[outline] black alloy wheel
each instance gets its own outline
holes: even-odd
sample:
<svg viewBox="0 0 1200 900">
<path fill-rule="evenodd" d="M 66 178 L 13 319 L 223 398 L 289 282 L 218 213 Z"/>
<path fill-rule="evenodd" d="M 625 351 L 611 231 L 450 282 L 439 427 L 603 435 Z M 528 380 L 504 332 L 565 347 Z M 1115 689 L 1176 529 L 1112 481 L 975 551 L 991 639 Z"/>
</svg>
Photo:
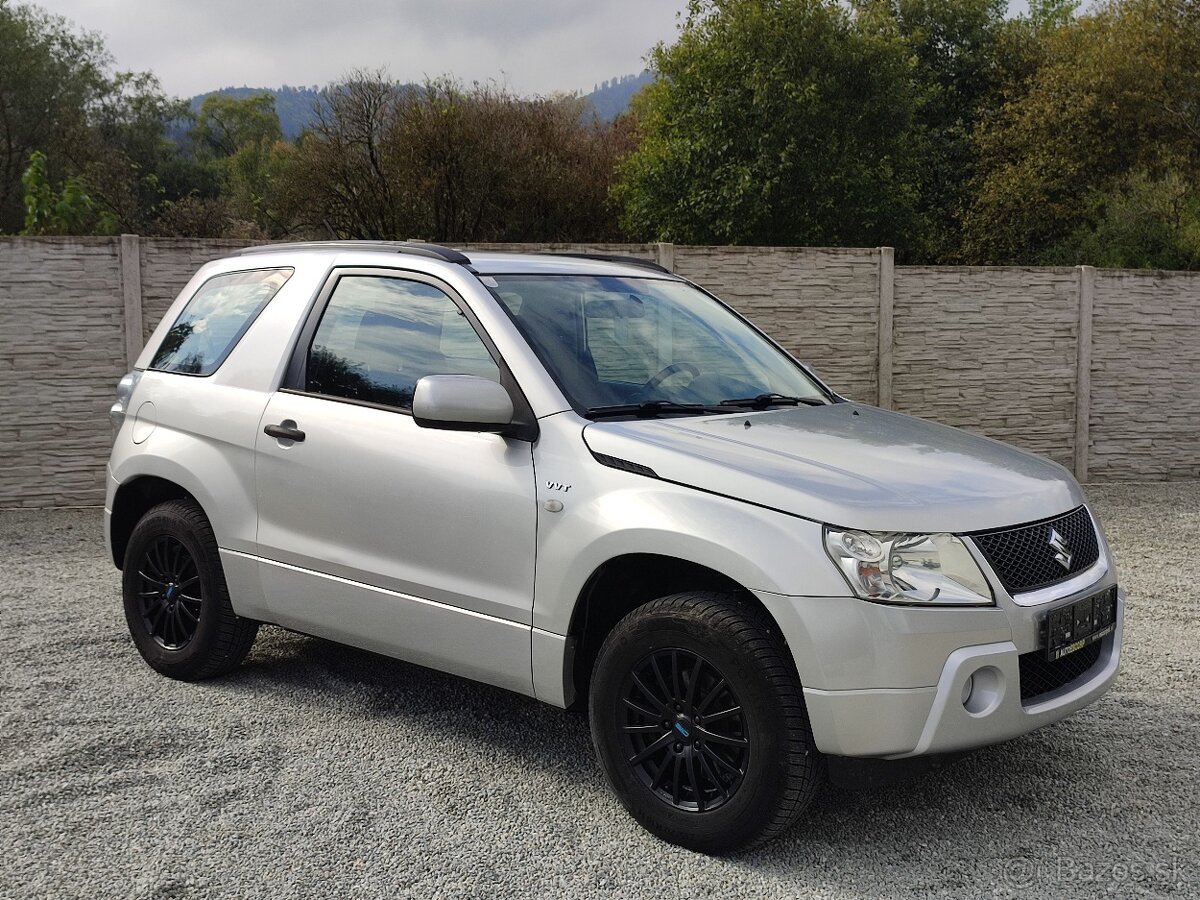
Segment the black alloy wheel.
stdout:
<svg viewBox="0 0 1200 900">
<path fill-rule="evenodd" d="M 665 802 L 678 809 L 699 812 L 715 810 L 728 801 L 739 788 L 746 773 L 752 749 L 742 706 L 728 681 L 712 663 L 699 654 L 679 647 L 652 652 L 633 668 L 624 686 L 622 732 L 628 761 L 640 781 Z"/>
<path fill-rule="evenodd" d="M 194 637 L 200 623 L 203 603 L 199 572 L 196 562 L 182 542 L 169 535 L 162 535 L 151 542 L 143 553 L 137 574 L 139 581 L 138 599 L 143 622 L 148 634 L 164 649 L 175 651 L 183 649 Z"/>
<path fill-rule="evenodd" d="M 230 599 L 215 534 L 203 510 L 191 499 L 169 500 L 145 512 L 129 536 L 122 567 L 122 594 L 126 621 L 135 646 L 149 665 L 163 675 L 184 680 L 197 680 L 228 672 L 240 664 L 254 642 L 259 622 L 237 615 Z"/>
<path fill-rule="evenodd" d="M 662 839 L 700 852 L 721 854 L 741 850 L 774 838 L 800 817 L 824 776 L 825 762 L 815 747 L 796 665 L 777 625 L 752 595 L 691 590 L 660 597 L 630 611 L 610 631 L 597 652 L 589 688 L 589 719 L 594 744 L 613 793 L 638 822 Z"/>
</svg>

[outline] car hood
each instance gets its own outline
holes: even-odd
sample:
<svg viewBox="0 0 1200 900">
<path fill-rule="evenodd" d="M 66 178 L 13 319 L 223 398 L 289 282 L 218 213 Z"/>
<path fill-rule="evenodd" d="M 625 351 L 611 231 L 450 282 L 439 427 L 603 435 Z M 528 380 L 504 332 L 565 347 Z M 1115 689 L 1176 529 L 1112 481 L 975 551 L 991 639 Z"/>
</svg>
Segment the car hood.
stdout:
<svg viewBox="0 0 1200 900">
<path fill-rule="evenodd" d="M 968 532 L 1033 521 L 1062 513 L 1085 502 L 1074 478 L 1060 465 L 991 439 L 905 415 L 847 402 L 819 407 L 796 407 L 746 414 L 615 422 L 592 422 L 584 428 L 584 438 L 591 451 L 650 468 L 661 479 L 757 504 L 817 521 L 865 530 Z"/>
</svg>

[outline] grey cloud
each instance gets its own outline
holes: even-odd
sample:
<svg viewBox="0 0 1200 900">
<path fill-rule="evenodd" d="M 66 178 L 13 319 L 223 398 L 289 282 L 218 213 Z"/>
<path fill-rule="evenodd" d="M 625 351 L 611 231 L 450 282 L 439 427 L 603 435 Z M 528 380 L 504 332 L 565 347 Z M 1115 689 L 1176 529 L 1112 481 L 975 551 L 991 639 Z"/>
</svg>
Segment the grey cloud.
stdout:
<svg viewBox="0 0 1200 900">
<path fill-rule="evenodd" d="M 639 71 L 651 46 L 675 34 L 676 15 L 686 0 L 529 0 L 520 4 L 484 0 L 359 0 L 334 4 L 324 0 L 209 0 L 197 3 L 193 0 L 43 0 L 42 7 L 71 19 L 81 27 L 102 32 L 120 68 L 155 71 L 169 93 L 185 96 L 226 85 L 326 84 L 357 68 L 383 68 L 400 81 L 450 73 L 466 81 L 498 79 L 523 94 L 589 89 L 600 80 Z"/>
</svg>

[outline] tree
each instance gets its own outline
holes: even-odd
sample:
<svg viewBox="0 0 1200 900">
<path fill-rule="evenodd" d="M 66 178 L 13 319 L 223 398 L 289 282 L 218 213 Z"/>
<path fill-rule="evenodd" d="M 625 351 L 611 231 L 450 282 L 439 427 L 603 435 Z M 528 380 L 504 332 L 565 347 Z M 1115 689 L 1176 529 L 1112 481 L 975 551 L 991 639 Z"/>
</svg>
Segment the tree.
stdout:
<svg viewBox="0 0 1200 900">
<path fill-rule="evenodd" d="M 999 52 L 1006 27 L 1007 0 L 856 0 L 857 27 L 898 36 L 912 58 L 911 89 L 915 102 L 912 139 L 913 167 L 918 222 L 913 249 L 918 259 L 946 261 L 958 254 L 962 219 L 971 203 L 971 183 L 976 165 L 972 136 L 977 124 L 1001 92 L 1005 73 Z"/>
<path fill-rule="evenodd" d="M 1058 244 L 1043 253 L 1040 261 L 1053 264 L 1072 265 L 1082 262 L 1098 266 L 1124 268 L 1199 269 L 1200 262 L 1200 186 L 1174 171 L 1154 178 L 1144 170 L 1136 170 L 1119 179 L 1105 190 L 1095 190 L 1087 197 L 1085 220 Z"/>
<path fill-rule="evenodd" d="M 441 242 L 599 240 L 616 237 L 616 219 L 606 201 L 618 157 L 628 150 L 629 130 L 626 123 L 583 122 L 585 105 L 576 97 L 522 99 L 490 84 L 465 88 L 451 79 L 436 79 L 419 86 L 396 84 L 377 72 L 360 73 L 325 91 L 310 131 L 302 137 L 280 174 L 281 192 L 289 219 L 305 232 L 351 238 L 425 238 Z"/>
<path fill-rule="evenodd" d="M 186 113 L 183 104 L 165 97 L 156 79 L 148 73 L 112 72 L 112 60 L 96 34 L 74 32 L 69 22 L 29 6 L 14 6 L 7 0 L 0 0 L 0 163 L 0 231 L 15 231 L 26 225 L 23 201 L 28 192 L 21 179 L 34 152 L 41 154 L 33 171 L 34 186 L 58 184 L 89 211 L 85 217 L 60 218 L 54 226 L 91 231 L 147 229 L 160 201 L 184 195 L 194 188 L 194 170 L 166 138 L 166 124 Z"/>
<path fill-rule="evenodd" d="M 855 245 L 912 245 L 916 195 L 911 179 L 912 127 L 915 105 L 908 52 L 894 32 L 857 28 L 851 14 L 834 0 L 692 0 L 676 44 L 656 46 L 650 57 L 658 78 L 635 101 L 642 141 L 621 168 L 622 178 L 615 195 L 623 209 L 622 222 L 632 237 L 696 243 Z"/>
<path fill-rule="evenodd" d="M 415 222 L 405 214 L 412 204 L 399 205 L 392 188 L 404 188 L 403 173 L 394 169 L 388 134 L 394 127 L 401 99 L 399 88 L 378 72 L 361 72 L 323 91 L 310 130 L 299 138 L 296 154 L 283 177 L 282 198 L 289 217 L 300 229 L 330 237 L 383 239 L 417 235 L 416 231 L 407 231 Z"/>
<path fill-rule="evenodd" d="M 193 222 L 207 233 L 218 220 L 226 223 L 221 232 L 247 237 L 281 237 L 287 233 L 278 213 L 276 195 L 277 182 L 291 148 L 283 142 L 280 123 L 271 93 L 260 93 L 242 97 L 213 94 L 203 100 L 187 136 L 197 165 L 204 174 L 205 188 L 185 204 L 175 204 L 159 226 L 171 231 Z"/>
<path fill-rule="evenodd" d="M 606 204 L 619 155 L 627 148 L 625 123 L 609 124 L 586 116 L 586 103 L 576 96 L 523 99 L 491 86 L 477 85 L 467 91 L 450 79 L 437 79 L 406 93 L 400 132 L 408 161 L 423 180 L 421 201 L 431 219 L 424 232 L 439 240 L 604 240 L 616 236 L 616 224 Z"/>
<path fill-rule="evenodd" d="M 243 147 L 254 144 L 273 143 L 282 139 L 279 119 L 275 111 L 273 97 L 268 93 L 258 93 L 241 99 L 221 94 L 213 94 L 203 100 L 188 136 L 202 154 L 210 158 L 221 159 L 232 157 Z"/>
<path fill-rule="evenodd" d="M 142 232 L 150 229 L 162 203 L 186 195 L 195 189 L 199 181 L 197 169 L 166 136 L 167 123 L 185 118 L 187 112 L 185 103 L 165 96 L 156 77 L 147 73 L 118 72 L 108 80 L 106 89 L 89 111 L 85 148 L 70 162 L 82 175 L 96 203 L 116 224 L 120 231 Z"/>
<path fill-rule="evenodd" d="M 94 203 L 79 175 L 69 177 L 58 190 L 51 184 L 47 170 L 47 157 L 38 150 L 30 155 L 29 165 L 21 178 L 24 191 L 25 218 L 22 234 L 29 235 L 58 234 L 79 234 L 110 229 L 112 223 L 97 216 Z"/>
<path fill-rule="evenodd" d="M 994 117 L 982 123 L 975 136 L 981 160 L 975 201 L 966 219 L 965 252 L 971 261 L 993 263 L 1053 261 L 1089 262 L 1095 258 L 1078 255 L 1094 244 L 1082 239 L 1103 226 L 1106 234 L 1130 233 L 1116 226 L 1159 185 L 1200 185 L 1200 13 L 1200 7 L 1189 0 L 1112 0 L 1086 15 L 1056 25 L 1045 35 L 1045 51 L 1023 94 L 1005 103 Z M 1109 209 L 1105 198 L 1111 198 L 1118 208 Z"/>
<path fill-rule="evenodd" d="M 32 6 L 15 6 L 7 0 L 0 0 L 0 131 L 0 233 L 20 231 L 25 221 L 23 176 L 33 152 L 54 150 L 43 166 L 48 180 L 59 180 L 64 177 L 72 154 L 80 153 L 87 126 L 87 111 L 106 90 L 105 71 L 111 62 L 99 38 L 93 34 L 74 34 L 65 18 L 49 15 Z"/>
</svg>

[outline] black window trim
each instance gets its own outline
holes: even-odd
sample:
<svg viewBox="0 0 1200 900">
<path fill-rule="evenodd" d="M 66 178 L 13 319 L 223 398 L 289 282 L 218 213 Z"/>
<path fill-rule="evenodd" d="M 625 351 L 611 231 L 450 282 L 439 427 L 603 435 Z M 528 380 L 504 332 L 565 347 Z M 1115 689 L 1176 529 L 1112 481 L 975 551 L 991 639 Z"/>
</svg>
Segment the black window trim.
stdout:
<svg viewBox="0 0 1200 900">
<path fill-rule="evenodd" d="M 407 280 L 425 284 L 442 291 L 465 317 L 498 368 L 501 384 L 508 392 L 515 408 L 513 425 L 499 434 L 532 443 L 540 433 L 537 419 L 524 393 L 503 356 L 473 310 L 453 287 L 438 277 L 422 271 L 380 266 L 338 266 L 330 269 L 307 312 L 304 323 L 291 349 L 282 382 L 279 388 L 280 392 L 306 396 L 379 410 L 412 417 L 411 409 L 368 401 L 307 391 L 307 359 L 321 320 L 338 285 L 343 278 L 361 276 Z"/>
<path fill-rule="evenodd" d="M 185 371 L 155 367 L 152 362 L 161 348 L 162 342 L 156 347 L 149 363 L 144 370 L 195 378 L 208 378 L 216 374 L 238 346 L 245 335 L 257 319 L 293 276 L 296 270 L 294 266 L 262 266 L 217 273 L 206 279 L 192 293 L 178 315 L 169 327 L 168 332 L 177 325 L 190 305 L 204 288 L 212 281 L 218 278 L 255 272 L 289 272 L 284 281 L 260 308 L 253 313 L 236 333 L 211 371 L 206 373 Z"/>
</svg>

